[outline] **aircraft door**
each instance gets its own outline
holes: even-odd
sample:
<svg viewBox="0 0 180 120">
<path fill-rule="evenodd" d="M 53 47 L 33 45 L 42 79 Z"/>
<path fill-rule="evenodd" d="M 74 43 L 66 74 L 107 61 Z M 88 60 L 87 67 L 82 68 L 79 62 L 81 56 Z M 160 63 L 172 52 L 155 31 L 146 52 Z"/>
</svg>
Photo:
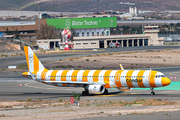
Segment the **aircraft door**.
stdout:
<svg viewBox="0 0 180 120">
<path fill-rule="evenodd" d="M 43 71 L 42 74 L 42 78 L 40 79 L 45 80 L 46 80 L 46 73 L 48 73 Z"/>
<path fill-rule="evenodd" d="M 149 72 L 147 72 L 145 77 L 146 81 L 146 82 L 150 82 L 151 72 L 150 70 Z"/>
<path fill-rule="evenodd" d="M 117 87 L 121 87 L 120 84 L 120 78 L 121 76 L 118 72 L 115 76 L 115 83 Z"/>
<path fill-rule="evenodd" d="M 116 82 L 120 81 L 120 74 L 118 72 L 115 76 L 115 81 L 118 81 Z"/>
</svg>

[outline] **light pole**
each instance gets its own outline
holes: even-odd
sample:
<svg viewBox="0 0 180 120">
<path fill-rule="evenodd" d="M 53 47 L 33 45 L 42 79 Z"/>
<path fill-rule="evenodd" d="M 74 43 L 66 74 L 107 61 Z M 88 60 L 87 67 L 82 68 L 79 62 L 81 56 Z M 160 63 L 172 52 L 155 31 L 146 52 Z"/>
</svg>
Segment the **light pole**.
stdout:
<svg viewBox="0 0 180 120">
<path fill-rule="evenodd" d="M 142 17 L 142 35 L 144 31 L 144 28 L 143 25 L 144 27 L 143 22 L 143 6 L 142 8 L 143 3 L 141 3 L 141 7 Z"/>
<path fill-rule="evenodd" d="M 39 33 L 40 31 L 40 10 L 39 6 L 40 8 L 40 3 L 38 3 L 38 12 L 39 24 Z"/>
</svg>

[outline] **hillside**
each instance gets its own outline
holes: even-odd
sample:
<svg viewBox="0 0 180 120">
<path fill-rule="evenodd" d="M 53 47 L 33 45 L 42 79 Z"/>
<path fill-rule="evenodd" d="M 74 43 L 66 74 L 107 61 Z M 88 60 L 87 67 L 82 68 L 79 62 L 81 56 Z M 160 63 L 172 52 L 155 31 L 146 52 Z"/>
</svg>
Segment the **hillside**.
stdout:
<svg viewBox="0 0 180 120">
<path fill-rule="evenodd" d="M 34 1 L 35 0 L 0 0 L 0 10 L 14 10 L 18 9 L 22 6 L 30 3 Z"/>
<path fill-rule="evenodd" d="M 34 10 L 38 10 L 38 3 L 41 2 L 40 9 L 41 10 L 46 11 L 73 12 L 94 12 L 108 10 L 112 10 L 127 11 L 129 6 L 130 5 L 123 5 L 118 3 L 122 0 L 119 0 L 104 0 L 92 2 L 92 0 L 12 0 L 0 0 L 1 4 L 0 5 L 0 10 Z M 135 0 L 123 0 L 124 1 L 130 2 L 134 2 L 137 4 L 135 5 L 139 10 L 141 7 L 140 5 L 142 1 L 143 3 L 143 9 L 146 10 L 154 10 L 158 11 L 167 10 L 180 10 L 180 4 L 179 0 Z"/>
</svg>

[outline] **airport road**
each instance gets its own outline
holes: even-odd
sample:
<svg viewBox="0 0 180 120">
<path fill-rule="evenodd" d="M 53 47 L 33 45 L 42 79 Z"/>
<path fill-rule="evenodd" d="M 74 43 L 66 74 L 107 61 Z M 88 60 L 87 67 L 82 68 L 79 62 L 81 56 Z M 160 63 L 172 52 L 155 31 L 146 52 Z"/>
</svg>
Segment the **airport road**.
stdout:
<svg viewBox="0 0 180 120">
<path fill-rule="evenodd" d="M 86 56 L 90 55 L 106 53 L 124 52 L 127 51 L 145 51 L 150 49 L 154 50 L 169 49 L 179 49 L 180 47 L 180 46 L 147 46 L 143 47 L 128 47 L 118 48 L 114 48 L 100 49 L 102 50 L 106 50 L 104 51 L 97 51 L 89 52 L 73 53 L 65 53 L 53 54 L 49 54 L 37 55 L 40 60 L 40 61 L 44 62 L 42 61 L 49 61 L 62 59 L 72 57 Z M 25 56 L 19 56 L 17 57 L 0 57 L 0 69 L 7 68 L 9 67 L 7 66 L 17 66 L 21 64 L 26 64 L 26 61 Z"/>
</svg>

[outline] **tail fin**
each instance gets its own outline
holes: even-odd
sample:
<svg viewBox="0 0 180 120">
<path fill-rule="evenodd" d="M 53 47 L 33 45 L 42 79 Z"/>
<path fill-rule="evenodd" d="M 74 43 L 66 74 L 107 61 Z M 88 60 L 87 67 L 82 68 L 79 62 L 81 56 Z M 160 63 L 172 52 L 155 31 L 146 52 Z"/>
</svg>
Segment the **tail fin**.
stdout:
<svg viewBox="0 0 180 120">
<path fill-rule="evenodd" d="M 29 46 L 24 46 L 24 49 L 27 63 L 29 71 L 29 72 L 34 73 L 32 72 L 36 72 L 40 70 L 46 70 L 46 69 L 39 60 L 35 54 Z"/>
</svg>

